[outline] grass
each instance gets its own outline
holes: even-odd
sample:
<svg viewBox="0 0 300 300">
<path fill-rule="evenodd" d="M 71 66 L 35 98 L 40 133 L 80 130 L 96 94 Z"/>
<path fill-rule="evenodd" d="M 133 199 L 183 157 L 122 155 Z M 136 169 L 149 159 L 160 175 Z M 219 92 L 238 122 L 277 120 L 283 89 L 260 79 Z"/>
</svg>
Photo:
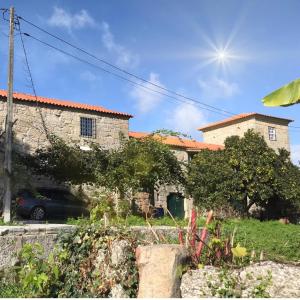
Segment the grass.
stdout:
<svg viewBox="0 0 300 300">
<path fill-rule="evenodd" d="M 283 262 L 291 261 L 300 262 L 300 225 L 289 224 L 285 225 L 280 223 L 277 221 L 267 221 L 261 222 L 254 219 L 228 219 L 222 222 L 222 232 L 227 235 L 232 233 L 236 227 L 235 244 L 240 243 L 240 245 L 246 247 L 249 253 L 254 249 L 258 257 L 263 250 L 264 255 L 264 259 Z M 130 226 L 148 226 L 146 220 L 141 217 L 131 215 L 124 219 L 115 219 L 110 222 L 116 224 Z M 150 224 L 153 226 L 177 226 L 170 217 L 164 217 L 159 219 L 149 219 Z M 74 225 L 82 225 L 87 224 L 91 221 L 85 218 L 81 218 L 77 219 L 68 219 L 66 223 Z M 184 227 L 188 225 L 188 220 L 176 219 L 176 223 L 181 227 Z M 203 226 L 205 219 L 199 217 L 197 223 L 199 227 Z M 18 225 L 18 223 L 13 222 L 8 225 Z M 0 226 L 4 225 L 0 218 Z"/>
<path fill-rule="evenodd" d="M 223 222 L 223 231 L 225 234 L 232 233 L 236 226 L 235 242 L 246 247 L 248 252 L 254 250 L 259 257 L 260 252 L 263 251 L 265 260 L 269 260 L 283 262 L 291 261 L 300 262 L 300 225 L 289 224 L 285 225 L 280 223 L 277 221 L 267 221 L 261 222 L 254 219 L 230 219 Z"/>
<path fill-rule="evenodd" d="M 179 219 L 175 218 L 175 222 L 171 217 L 164 216 L 166 217 L 160 218 L 147 219 L 152 226 L 177 226 L 184 227 L 188 225 L 188 220 L 186 219 Z M 116 224 L 130 226 L 148 226 L 147 222 L 143 217 L 132 215 L 131 215 L 126 218 L 114 218 L 111 222 L 111 223 Z M 89 220 L 85 218 L 80 218 L 76 219 L 72 218 L 69 218 L 66 223 L 72 225 L 81 225 L 88 224 Z M 199 218 L 197 223 L 199 227 L 204 225 L 205 219 L 203 218 Z"/>
</svg>

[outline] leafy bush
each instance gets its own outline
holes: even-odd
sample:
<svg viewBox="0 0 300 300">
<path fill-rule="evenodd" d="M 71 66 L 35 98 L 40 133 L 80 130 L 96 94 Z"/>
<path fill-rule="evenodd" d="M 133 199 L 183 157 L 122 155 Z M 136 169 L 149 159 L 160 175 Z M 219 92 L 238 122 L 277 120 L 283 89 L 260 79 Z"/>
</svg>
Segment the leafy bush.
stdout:
<svg viewBox="0 0 300 300">
<path fill-rule="evenodd" d="M 44 256 L 44 249 L 40 244 L 37 243 L 33 244 L 25 244 L 19 254 L 19 260 L 18 265 L 2 275 L 1 278 L 1 282 L 0 297 L 55 297 L 62 284 L 60 280 L 61 273 L 60 272 L 59 266 L 62 265 L 65 257 L 64 251 L 57 252 L 55 251 L 46 258 Z"/>
<path fill-rule="evenodd" d="M 103 219 L 104 215 L 105 215 L 111 219 L 112 218 L 116 216 L 115 205 L 114 200 L 110 195 L 102 194 L 103 195 L 99 195 L 98 199 L 96 200 L 96 204 L 92 210 L 91 208 L 90 215 L 90 220 L 93 222 Z"/>
<path fill-rule="evenodd" d="M 65 234 L 60 237 L 60 243 L 65 251 L 69 254 L 61 268 L 63 285 L 58 294 L 59 297 L 108 297 L 114 285 L 119 283 L 126 292 L 128 296 L 135 297 L 137 290 L 138 274 L 135 263 L 135 257 L 136 239 L 130 232 L 125 229 L 110 228 L 103 228 L 103 226 L 97 226 L 92 224 L 90 226 L 79 228 L 71 234 Z M 115 266 L 110 262 L 113 241 L 126 241 L 131 245 L 123 266 Z"/>
<path fill-rule="evenodd" d="M 289 154 L 286 150 L 282 149 L 278 153 L 267 145 L 262 136 L 250 130 L 245 133 L 244 137 L 233 136 L 225 139 L 225 149 L 216 151 L 204 150 L 195 155 L 193 159 L 188 165 L 187 182 L 187 192 L 194 197 L 196 206 L 207 208 L 214 208 L 229 204 L 239 212 L 244 215 L 248 214 L 250 209 L 254 204 L 258 207 L 262 208 L 268 213 L 261 216 L 267 219 L 285 217 L 290 215 L 300 209 L 300 169 L 291 162 Z"/>
<path fill-rule="evenodd" d="M 136 239 L 126 229 L 106 228 L 93 224 L 78 228 L 74 232 L 62 234 L 59 239 L 59 248 L 56 249 L 46 258 L 42 246 L 38 244 L 25 244 L 20 253 L 19 258 L 18 266 L 10 269 L 6 272 L 0 273 L 0 297 L 102 297 L 110 297 L 115 285 L 121 286 L 127 296 L 132 297 L 136 297 L 138 278 L 138 274 L 135 263 L 135 257 Z M 124 256 L 117 266 L 111 259 L 113 245 L 119 245 L 114 242 L 124 242 L 127 250 L 122 252 Z"/>
</svg>

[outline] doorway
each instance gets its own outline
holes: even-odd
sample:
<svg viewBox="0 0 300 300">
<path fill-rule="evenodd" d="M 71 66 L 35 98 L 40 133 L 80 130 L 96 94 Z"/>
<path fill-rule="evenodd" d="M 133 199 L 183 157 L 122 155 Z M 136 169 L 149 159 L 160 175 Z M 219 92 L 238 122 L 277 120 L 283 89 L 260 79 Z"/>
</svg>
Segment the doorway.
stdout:
<svg viewBox="0 0 300 300">
<path fill-rule="evenodd" d="M 173 217 L 180 218 L 184 218 L 185 213 L 184 210 L 184 197 L 179 193 L 170 193 L 167 198 L 167 207 Z"/>
</svg>

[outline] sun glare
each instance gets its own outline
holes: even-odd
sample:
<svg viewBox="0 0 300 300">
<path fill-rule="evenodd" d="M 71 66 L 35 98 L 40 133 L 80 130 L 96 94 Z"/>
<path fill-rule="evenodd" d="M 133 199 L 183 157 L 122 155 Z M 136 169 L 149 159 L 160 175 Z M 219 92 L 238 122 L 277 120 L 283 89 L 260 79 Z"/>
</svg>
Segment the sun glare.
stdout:
<svg viewBox="0 0 300 300">
<path fill-rule="evenodd" d="M 223 62 L 224 62 L 229 58 L 227 53 L 226 52 L 221 50 L 222 51 L 218 51 L 216 54 L 216 57 L 218 61 Z"/>
</svg>

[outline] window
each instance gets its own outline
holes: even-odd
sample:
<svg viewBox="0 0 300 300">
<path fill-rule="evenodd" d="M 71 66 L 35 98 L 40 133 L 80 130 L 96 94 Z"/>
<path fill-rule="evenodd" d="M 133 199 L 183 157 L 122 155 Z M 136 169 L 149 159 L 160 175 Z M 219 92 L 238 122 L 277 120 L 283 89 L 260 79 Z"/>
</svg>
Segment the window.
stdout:
<svg viewBox="0 0 300 300">
<path fill-rule="evenodd" d="M 269 140 L 274 141 L 276 141 L 276 129 L 273 127 L 268 127 Z"/>
<path fill-rule="evenodd" d="M 80 120 L 80 136 L 85 137 L 92 138 L 96 138 L 96 119 L 91 118 L 81 117 Z"/>
</svg>

